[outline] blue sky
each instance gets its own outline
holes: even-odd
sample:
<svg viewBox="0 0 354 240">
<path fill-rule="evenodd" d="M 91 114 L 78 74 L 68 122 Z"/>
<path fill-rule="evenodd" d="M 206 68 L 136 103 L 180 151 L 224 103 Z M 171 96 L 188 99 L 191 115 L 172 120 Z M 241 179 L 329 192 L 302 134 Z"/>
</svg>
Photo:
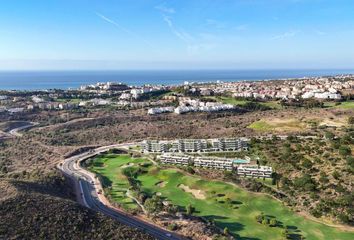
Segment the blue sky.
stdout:
<svg viewBox="0 0 354 240">
<path fill-rule="evenodd" d="M 354 68 L 354 1 L 349 0 L 161 0 L 8 0 L 2 0 L 0 10 L 0 70 L 65 69 L 198 69 L 206 68 L 251 69 L 268 68 L 272 69 L 287 68 Z"/>
</svg>

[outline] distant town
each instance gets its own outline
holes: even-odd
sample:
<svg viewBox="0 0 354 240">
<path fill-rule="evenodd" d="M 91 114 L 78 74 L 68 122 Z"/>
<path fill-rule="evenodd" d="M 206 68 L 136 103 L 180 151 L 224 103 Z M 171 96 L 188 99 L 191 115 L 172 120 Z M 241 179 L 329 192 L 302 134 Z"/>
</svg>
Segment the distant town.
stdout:
<svg viewBox="0 0 354 240">
<path fill-rule="evenodd" d="M 230 101 L 230 99 L 263 101 L 273 101 L 294 102 L 306 100 L 331 101 L 339 101 L 352 98 L 354 90 L 354 75 L 339 75 L 339 76 L 276 80 L 203 83 L 186 82 L 179 86 L 145 85 L 140 87 L 128 86 L 124 83 L 110 82 L 82 86 L 78 89 L 66 90 L 55 89 L 42 91 L 0 91 L 0 113 L 14 114 L 39 110 L 65 110 L 94 107 L 112 106 L 123 109 L 126 108 L 133 109 L 148 108 L 146 113 L 152 115 L 167 113 L 181 114 L 191 112 L 208 112 L 231 111 L 237 110 L 237 101 Z"/>
</svg>

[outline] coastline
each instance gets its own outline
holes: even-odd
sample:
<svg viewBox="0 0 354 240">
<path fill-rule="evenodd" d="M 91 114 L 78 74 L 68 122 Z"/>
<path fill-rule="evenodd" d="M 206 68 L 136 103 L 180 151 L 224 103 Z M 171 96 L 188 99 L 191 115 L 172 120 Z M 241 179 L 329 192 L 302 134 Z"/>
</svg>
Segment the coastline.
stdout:
<svg viewBox="0 0 354 240">
<path fill-rule="evenodd" d="M 226 82 L 249 81 L 277 80 L 294 79 L 308 77 L 318 77 L 332 75 L 353 74 L 354 70 L 337 70 L 333 69 L 313 70 L 288 70 L 284 69 L 282 70 L 136 70 L 104 71 L 20 71 L 0 71 L 0 90 L 29 90 L 60 89 L 66 90 L 70 88 L 73 89 L 80 87 L 82 85 L 93 84 L 99 82 L 121 82 L 130 85 L 137 86 L 141 86 L 145 84 L 160 85 L 178 85 L 182 84 L 186 81 L 199 83 L 204 82 L 214 82 L 221 81 Z"/>
</svg>

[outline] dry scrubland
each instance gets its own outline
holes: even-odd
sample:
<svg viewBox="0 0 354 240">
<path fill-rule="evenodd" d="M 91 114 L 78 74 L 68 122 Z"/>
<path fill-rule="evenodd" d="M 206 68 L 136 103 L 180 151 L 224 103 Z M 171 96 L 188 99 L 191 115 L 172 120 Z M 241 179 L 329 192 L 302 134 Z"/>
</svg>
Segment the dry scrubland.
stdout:
<svg viewBox="0 0 354 240">
<path fill-rule="evenodd" d="M 307 212 L 316 217 L 322 218 L 328 222 L 334 221 L 353 225 L 354 207 L 354 197 L 353 193 L 354 187 L 354 160 L 352 152 L 354 148 L 354 141 L 349 136 L 354 136 L 354 132 L 350 132 L 337 139 L 328 140 L 316 139 L 299 140 L 295 138 L 284 141 L 276 139 L 260 142 L 255 140 L 252 146 L 252 153 L 261 156 L 261 164 L 267 164 L 272 166 L 277 172 L 277 184 L 271 187 L 282 192 L 287 197 L 283 197 L 283 201 L 295 209 L 299 211 Z"/>
<path fill-rule="evenodd" d="M 223 114 L 202 114 L 172 115 L 150 116 L 134 114 L 117 113 L 113 115 L 97 117 L 92 120 L 90 115 L 88 120 L 76 121 L 72 121 L 67 124 L 59 124 L 47 127 L 40 130 L 30 131 L 31 138 L 52 146 L 78 146 L 85 145 L 110 144 L 119 141 L 128 141 L 137 139 L 156 138 L 164 139 L 181 138 L 204 138 L 221 137 L 244 136 L 254 136 L 266 132 L 282 134 L 293 133 L 312 132 L 313 126 L 318 125 L 316 118 L 320 116 L 327 117 L 328 122 L 337 122 L 339 118 L 344 120 L 348 115 L 346 111 L 327 109 L 288 109 L 284 110 L 279 110 L 261 111 L 242 114 L 241 113 Z M 261 126 L 257 126 L 257 121 L 261 122 Z M 252 128 L 252 124 L 256 126 Z"/>
<path fill-rule="evenodd" d="M 25 175 L 21 176 L 21 180 L 9 179 L 0 179 L 0 186 L 1 190 L 0 197 L 0 239 L 105 239 L 155 239 L 137 230 L 123 225 L 99 213 L 90 210 L 81 206 L 72 200 L 72 194 L 67 192 L 68 187 L 61 176 L 54 174 L 48 175 L 42 172 L 32 172 Z"/>
</svg>

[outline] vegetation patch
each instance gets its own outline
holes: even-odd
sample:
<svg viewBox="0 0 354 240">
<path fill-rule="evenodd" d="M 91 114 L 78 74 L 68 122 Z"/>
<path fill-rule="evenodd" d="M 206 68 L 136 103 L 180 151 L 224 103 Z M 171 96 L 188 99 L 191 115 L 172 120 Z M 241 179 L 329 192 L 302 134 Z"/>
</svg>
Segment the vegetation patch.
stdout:
<svg viewBox="0 0 354 240">
<path fill-rule="evenodd" d="M 262 131 L 267 132 L 271 131 L 284 132 L 291 132 L 302 131 L 308 128 L 307 124 L 297 119 L 293 118 L 286 118 L 282 119 L 278 118 L 275 118 L 271 119 L 263 119 L 255 122 L 247 127 L 257 131 Z"/>
</svg>

